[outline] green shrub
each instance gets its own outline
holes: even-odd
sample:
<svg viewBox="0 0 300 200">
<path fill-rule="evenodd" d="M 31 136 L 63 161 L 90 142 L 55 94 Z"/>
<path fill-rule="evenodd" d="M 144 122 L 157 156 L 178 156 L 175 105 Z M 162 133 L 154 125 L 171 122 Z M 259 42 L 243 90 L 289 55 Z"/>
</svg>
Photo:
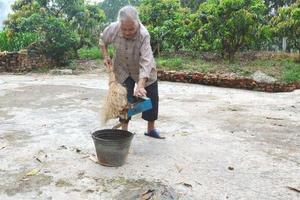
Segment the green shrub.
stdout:
<svg viewBox="0 0 300 200">
<path fill-rule="evenodd" d="M 4 31 L 0 32 L 0 51 L 18 51 L 21 49 L 25 48 L 31 44 L 31 43 L 36 42 L 39 38 L 37 34 L 35 33 L 24 32 L 20 33 L 15 33 L 8 31 Z"/>
</svg>

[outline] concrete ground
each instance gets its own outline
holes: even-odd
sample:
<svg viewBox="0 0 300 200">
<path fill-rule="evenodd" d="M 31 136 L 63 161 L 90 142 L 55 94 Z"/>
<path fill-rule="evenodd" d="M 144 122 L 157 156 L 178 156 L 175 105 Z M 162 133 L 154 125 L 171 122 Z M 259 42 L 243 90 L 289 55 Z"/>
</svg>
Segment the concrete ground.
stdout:
<svg viewBox="0 0 300 200">
<path fill-rule="evenodd" d="M 130 129 L 135 135 L 126 164 L 121 167 L 104 167 L 94 162 L 95 150 L 90 133 L 106 127 L 100 127 L 99 112 L 108 87 L 107 78 L 103 72 L 75 75 L 62 75 L 32 74 L 22 75 L 0 74 L 0 200 L 18 200 L 37 199 L 41 200 L 84 199 L 118 200 L 137 199 L 229 200 L 285 200 L 300 199 L 300 90 L 289 93 L 279 93 L 275 94 L 179 83 L 159 82 L 160 98 L 160 115 L 158 126 L 167 140 L 152 139 L 143 135 L 147 124 L 138 116 L 133 119 Z M 112 121 L 106 128 L 112 126 L 116 121 Z"/>
</svg>

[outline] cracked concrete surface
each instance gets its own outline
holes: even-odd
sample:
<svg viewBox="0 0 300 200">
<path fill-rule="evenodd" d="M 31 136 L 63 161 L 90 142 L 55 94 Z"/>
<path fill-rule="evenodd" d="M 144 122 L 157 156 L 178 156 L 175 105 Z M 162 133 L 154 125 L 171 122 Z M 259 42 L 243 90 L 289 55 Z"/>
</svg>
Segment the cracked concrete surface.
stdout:
<svg viewBox="0 0 300 200">
<path fill-rule="evenodd" d="M 121 167 L 103 167 L 90 159 L 95 153 L 94 146 L 90 133 L 96 130 L 113 126 L 114 121 L 104 127 L 100 127 L 99 114 L 103 99 L 107 91 L 107 77 L 102 72 L 86 74 L 61 76 L 42 74 L 16 75 L 0 74 L 0 200 L 6 200 L 47 199 L 45 200 L 78 199 L 138 199 L 148 191 L 154 191 L 153 199 L 213 200 L 230 199 L 239 200 L 244 199 L 277 200 L 300 199 L 300 193 L 289 188 L 300 189 L 300 89 L 290 93 L 268 93 L 177 83 L 159 82 L 160 100 L 160 114 L 158 125 L 167 140 L 155 140 L 142 135 L 147 125 L 139 116 L 134 117 L 129 130 L 136 133 L 126 164 Z M 37 172 L 32 176 L 25 175 L 33 170 Z"/>
</svg>

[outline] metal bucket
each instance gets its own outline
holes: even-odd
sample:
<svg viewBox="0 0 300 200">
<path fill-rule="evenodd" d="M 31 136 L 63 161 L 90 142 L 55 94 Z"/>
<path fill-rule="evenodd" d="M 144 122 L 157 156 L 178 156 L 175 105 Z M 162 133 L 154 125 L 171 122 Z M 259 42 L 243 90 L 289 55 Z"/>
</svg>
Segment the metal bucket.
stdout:
<svg viewBox="0 0 300 200">
<path fill-rule="evenodd" d="M 102 129 L 104 130 L 99 130 L 93 133 L 92 137 L 94 141 L 97 157 L 101 165 L 108 166 L 122 166 L 125 162 L 127 158 L 131 142 L 134 135 L 134 134 L 128 131 L 121 130 L 115 129 Z"/>
</svg>

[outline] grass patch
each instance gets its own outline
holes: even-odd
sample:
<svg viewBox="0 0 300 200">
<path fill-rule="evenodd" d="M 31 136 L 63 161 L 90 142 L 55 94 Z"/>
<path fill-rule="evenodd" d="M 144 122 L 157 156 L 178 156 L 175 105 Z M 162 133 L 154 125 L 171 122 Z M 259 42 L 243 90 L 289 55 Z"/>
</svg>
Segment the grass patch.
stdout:
<svg viewBox="0 0 300 200">
<path fill-rule="evenodd" d="M 172 70 L 182 70 L 183 66 L 183 60 L 180 58 L 158 58 L 157 61 L 157 65 L 161 68 Z"/>
<path fill-rule="evenodd" d="M 93 47 L 91 48 L 85 47 L 82 48 L 78 50 L 78 55 L 80 59 L 88 59 L 90 60 L 103 59 L 102 51 L 98 48 L 100 47 Z M 109 47 L 108 50 L 110 56 L 112 57 L 114 54 L 113 48 Z"/>
<path fill-rule="evenodd" d="M 296 81 L 300 82 L 300 63 L 298 66 L 294 65 L 286 68 L 283 74 L 282 80 L 286 82 L 292 82 Z"/>
<path fill-rule="evenodd" d="M 103 57 L 101 52 L 98 47 L 93 47 L 91 48 L 82 48 L 78 50 L 78 55 L 80 59 L 99 59 Z"/>
<path fill-rule="evenodd" d="M 246 61 L 238 60 L 233 63 L 228 62 L 223 60 L 217 61 L 206 61 L 199 58 L 194 58 L 186 56 L 179 56 L 167 56 L 161 57 L 156 59 L 158 69 L 193 72 L 216 73 L 234 73 L 241 76 L 249 77 L 258 70 L 283 82 L 287 82 L 300 81 L 300 63 L 293 62 L 293 59 L 259 59 Z"/>
</svg>

